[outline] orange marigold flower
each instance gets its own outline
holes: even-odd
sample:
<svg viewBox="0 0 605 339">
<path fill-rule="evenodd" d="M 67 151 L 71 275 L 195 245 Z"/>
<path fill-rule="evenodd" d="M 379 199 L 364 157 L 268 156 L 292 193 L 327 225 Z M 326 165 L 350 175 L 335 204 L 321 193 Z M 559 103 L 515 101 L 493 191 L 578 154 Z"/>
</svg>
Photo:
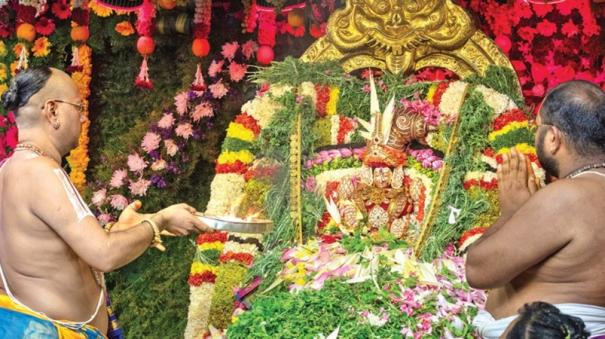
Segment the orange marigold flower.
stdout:
<svg viewBox="0 0 605 339">
<path fill-rule="evenodd" d="M 36 57 L 44 57 L 48 55 L 50 51 L 51 44 L 47 37 L 41 37 L 36 40 L 35 40 L 34 44 L 32 48 L 33 55 Z"/>
<path fill-rule="evenodd" d="M 129 36 L 135 33 L 135 31 L 132 25 L 129 21 L 123 21 L 118 23 L 117 23 L 115 27 L 116 32 L 117 32 L 123 36 Z"/>
</svg>

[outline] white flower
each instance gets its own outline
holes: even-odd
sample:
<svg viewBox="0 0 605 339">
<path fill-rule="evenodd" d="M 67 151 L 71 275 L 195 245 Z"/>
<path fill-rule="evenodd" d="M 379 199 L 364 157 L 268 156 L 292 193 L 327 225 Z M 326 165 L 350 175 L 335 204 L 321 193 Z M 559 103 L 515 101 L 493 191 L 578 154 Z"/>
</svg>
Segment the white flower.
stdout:
<svg viewBox="0 0 605 339">
<path fill-rule="evenodd" d="M 512 99 L 505 95 L 483 85 L 479 85 L 476 89 L 481 93 L 482 93 L 485 101 L 494 111 L 496 117 L 503 113 L 512 109 L 517 108 L 517 106 Z"/>
<path fill-rule="evenodd" d="M 303 82 L 300 86 L 298 94 L 301 96 L 304 96 L 311 97 L 314 107 L 315 107 L 317 100 L 317 93 L 315 87 L 315 85 L 311 82 Z"/>
<path fill-rule="evenodd" d="M 267 127 L 271 122 L 274 114 L 282 107 L 275 99 L 268 95 L 263 95 L 265 96 L 255 98 L 247 102 L 242 106 L 241 111 L 246 113 L 256 119 L 260 127 L 263 128 Z"/>
<path fill-rule="evenodd" d="M 184 335 L 184 339 L 190 339 L 199 338 L 201 334 L 205 332 L 207 328 L 212 298 L 214 291 L 215 285 L 211 283 L 204 283 L 197 287 L 190 287 L 190 303 L 188 313 L 188 320 Z"/>
<path fill-rule="evenodd" d="M 331 145 L 337 145 L 338 143 L 338 134 L 340 127 L 340 116 L 336 114 L 330 117 L 331 122 L 330 137 L 330 141 Z"/>
<path fill-rule="evenodd" d="M 274 85 L 270 86 L 268 93 L 275 98 L 279 98 L 280 97 L 286 93 L 290 92 L 293 90 L 292 86 L 288 85 L 284 85 L 278 84 L 279 85 Z"/>
<path fill-rule="evenodd" d="M 462 81 L 456 81 L 451 83 L 441 97 L 441 101 L 439 105 L 439 108 L 442 113 L 441 120 L 447 122 L 452 121 L 456 119 L 459 113 L 460 108 L 464 100 L 465 95 L 468 84 Z"/>
<path fill-rule="evenodd" d="M 232 204 L 236 199 L 235 198 L 243 194 L 243 190 L 245 185 L 245 179 L 241 174 L 228 173 L 226 174 L 217 174 L 211 184 L 211 195 L 207 207 L 206 214 L 219 216 L 228 215 L 231 210 Z"/>
</svg>

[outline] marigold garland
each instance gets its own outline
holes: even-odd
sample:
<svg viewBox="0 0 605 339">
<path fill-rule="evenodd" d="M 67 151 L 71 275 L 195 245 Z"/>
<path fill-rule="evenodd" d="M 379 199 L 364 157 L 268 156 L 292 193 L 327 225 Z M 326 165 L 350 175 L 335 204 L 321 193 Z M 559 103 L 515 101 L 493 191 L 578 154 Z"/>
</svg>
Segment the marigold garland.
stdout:
<svg viewBox="0 0 605 339">
<path fill-rule="evenodd" d="M 88 100 L 90 93 L 90 84 L 92 72 L 92 63 L 91 59 L 92 53 L 92 49 L 86 45 L 80 45 L 77 50 L 83 70 L 72 73 L 72 79 L 75 81 L 81 95 L 83 110 L 81 114 L 85 119 L 82 124 L 78 147 L 73 150 L 67 158 L 67 161 L 71 169 L 70 174 L 70 178 L 78 190 L 81 191 L 85 188 L 86 182 L 86 178 L 85 173 L 87 169 L 89 161 L 88 148 L 89 139 L 88 135 L 90 124 L 88 117 L 88 108 L 89 104 Z"/>
<path fill-rule="evenodd" d="M 226 263 L 231 261 L 238 262 L 245 265 L 249 267 L 252 263 L 254 258 L 251 254 L 246 253 L 242 253 L 226 252 L 228 253 L 223 253 L 219 259 L 221 263 Z"/>
<path fill-rule="evenodd" d="M 449 86 L 450 82 L 444 81 L 445 82 L 440 82 L 436 89 L 434 94 L 432 98 L 432 104 L 437 107 L 439 107 L 443 95 Z"/>
<path fill-rule="evenodd" d="M 254 159 L 254 155 L 248 150 L 243 150 L 238 152 L 232 152 L 228 151 L 220 154 L 217 161 L 218 164 L 231 164 L 239 161 L 245 164 L 253 163 Z"/>
<path fill-rule="evenodd" d="M 232 138 L 240 139 L 241 140 L 250 142 L 255 140 L 256 136 L 254 132 L 243 125 L 235 122 L 231 122 L 227 129 L 227 137 Z"/>
<path fill-rule="evenodd" d="M 428 89 L 426 97 L 426 100 L 432 103 L 434 102 L 434 96 L 436 92 L 438 84 L 432 84 Z"/>
<path fill-rule="evenodd" d="M 215 166 L 215 170 L 217 174 L 235 173 L 239 174 L 243 174 L 247 173 L 248 169 L 248 166 L 242 162 L 238 160 L 233 163 L 227 164 L 218 164 Z"/>
<path fill-rule="evenodd" d="M 326 115 L 331 116 L 331 115 L 335 115 L 337 112 L 337 108 L 340 95 L 340 89 L 337 87 L 332 86 L 334 87 L 330 87 L 329 98 L 329 100 L 326 105 Z"/>
<path fill-rule="evenodd" d="M 244 112 L 240 114 L 235 118 L 235 122 L 242 125 L 246 128 L 252 131 L 253 131 L 256 136 L 260 133 L 261 129 L 257 121 L 251 116 Z"/>
</svg>

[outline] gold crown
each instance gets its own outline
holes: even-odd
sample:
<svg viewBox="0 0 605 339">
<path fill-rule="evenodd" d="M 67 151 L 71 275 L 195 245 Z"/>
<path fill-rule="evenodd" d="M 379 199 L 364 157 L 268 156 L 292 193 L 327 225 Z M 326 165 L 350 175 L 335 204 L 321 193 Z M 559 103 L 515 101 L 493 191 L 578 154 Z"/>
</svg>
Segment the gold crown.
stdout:
<svg viewBox="0 0 605 339">
<path fill-rule="evenodd" d="M 412 112 L 404 107 L 399 108 L 395 112 L 395 101 L 393 95 L 383 113 L 381 112 L 373 76 L 370 73 L 370 102 L 371 118 L 370 122 L 358 118 L 359 123 L 365 130 L 360 133 L 366 140 L 367 147 L 364 158 L 365 163 L 375 164 L 381 162 L 389 166 L 396 166 L 401 165 L 405 158 L 405 149 L 408 144 L 415 140 L 419 140 L 425 137 L 429 130 L 424 117 L 416 112 Z"/>
</svg>

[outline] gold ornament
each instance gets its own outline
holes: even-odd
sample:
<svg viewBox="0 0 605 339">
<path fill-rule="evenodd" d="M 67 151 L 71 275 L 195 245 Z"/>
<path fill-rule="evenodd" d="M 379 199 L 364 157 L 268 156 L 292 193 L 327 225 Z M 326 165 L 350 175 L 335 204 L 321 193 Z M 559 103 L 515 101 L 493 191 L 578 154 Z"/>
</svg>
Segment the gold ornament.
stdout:
<svg viewBox="0 0 605 339">
<path fill-rule="evenodd" d="M 301 58 L 303 61 L 312 62 L 332 60 L 339 60 L 346 72 L 367 68 L 376 68 L 406 75 L 426 67 L 442 67 L 452 71 L 461 77 L 466 77 L 473 74 L 484 75 L 489 65 L 495 65 L 513 69 L 512 64 L 493 42 L 474 26 L 470 17 L 460 6 L 456 5 L 450 0 L 417 0 L 413 1 L 391 0 L 347 0 L 344 8 L 334 11 L 328 22 L 327 35 L 321 38 L 308 48 Z"/>
</svg>

